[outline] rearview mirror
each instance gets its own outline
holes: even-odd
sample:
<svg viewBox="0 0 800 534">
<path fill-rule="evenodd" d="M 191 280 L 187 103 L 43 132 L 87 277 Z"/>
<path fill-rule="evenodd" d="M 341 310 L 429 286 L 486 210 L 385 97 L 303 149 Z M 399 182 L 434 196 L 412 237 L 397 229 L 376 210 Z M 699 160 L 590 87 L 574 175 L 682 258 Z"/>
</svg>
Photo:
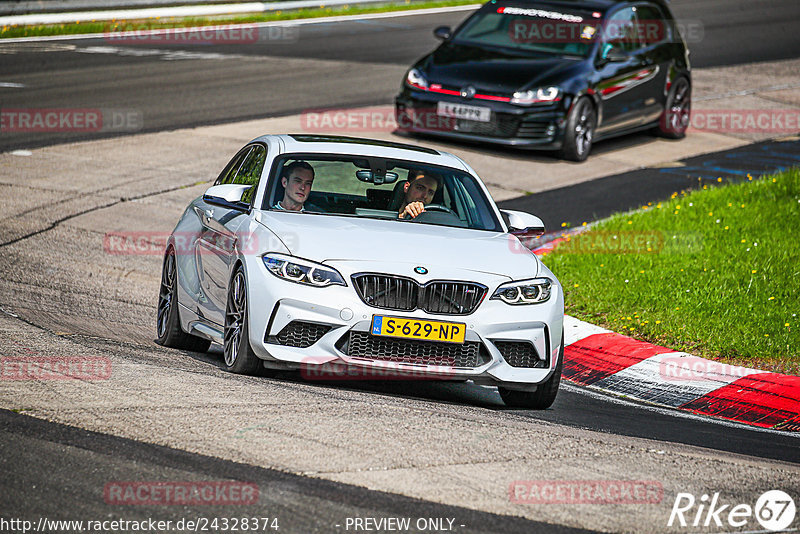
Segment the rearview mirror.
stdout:
<svg viewBox="0 0 800 534">
<path fill-rule="evenodd" d="M 448 26 L 440 26 L 435 29 L 433 33 L 435 37 L 443 41 L 449 39 L 451 36 L 451 28 Z"/>
<path fill-rule="evenodd" d="M 356 176 L 359 181 L 380 185 L 385 183 L 390 184 L 396 182 L 399 177 L 397 173 L 389 171 L 382 173 L 377 173 L 370 170 L 356 170 Z"/>
<path fill-rule="evenodd" d="M 244 194 L 254 186 L 241 184 L 225 184 L 213 186 L 206 190 L 203 196 L 203 200 L 208 203 L 239 210 L 249 210 L 249 204 L 242 201 Z"/>
</svg>

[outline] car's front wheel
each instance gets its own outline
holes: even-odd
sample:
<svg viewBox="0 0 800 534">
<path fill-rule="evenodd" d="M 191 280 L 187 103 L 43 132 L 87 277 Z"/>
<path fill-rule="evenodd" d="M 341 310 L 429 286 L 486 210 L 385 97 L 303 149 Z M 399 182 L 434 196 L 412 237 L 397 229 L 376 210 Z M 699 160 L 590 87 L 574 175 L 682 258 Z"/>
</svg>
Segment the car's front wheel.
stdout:
<svg viewBox="0 0 800 534">
<path fill-rule="evenodd" d="M 247 288 L 246 279 L 243 268 L 239 265 L 229 285 L 224 326 L 224 345 L 223 349 L 225 366 L 228 371 L 239 374 L 255 374 L 261 368 L 261 362 L 253 351 L 249 341 L 249 325 L 247 305 Z"/>
<path fill-rule="evenodd" d="M 162 345 L 168 347 L 199 352 L 206 352 L 210 345 L 210 341 L 186 333 L 181 329 L 177 297 L 177 286 L 178 282 L 176 258 L 174 248 L 169 248 L 164 258 L 157 310 L 157 342 Z"/>
<path fill-rule="evenodd" d="M 564 351 L 564 343 L 562 334 L 561 346 L 558 357 L 558 363 L 553 373 L 549 379 L 538 385 L 537 391 L 531 392 L 520 391 L 499 387 L 498 390 L 502 399 L 507 406 L 514 408 L 535 409 L 542 410 L 548 408 L 553 404 L 558 392 L 563 367 Z"/>
<path fill-rule="evenodd" d="M 595 130 L 597 123 L 597 115 L 593 105 L 589 98 L 581 97 L 574 105 L 567 118 L 564 136 L 560 156 L 565 159 L 580 162 L 586 160 L 591 150 Z"/>
<path fill-rule="evenodd" d="M 671 139 L 680 139 L 685 137 L 687 129 L 690 123 L 691 107 L 691 85 L 688 79 L 680 77 L 671 86 L 668 94 L 664 111 L 659 121 L 659 125 L 656 129 L 656 133 L 663 137 Z"/>
</svg>

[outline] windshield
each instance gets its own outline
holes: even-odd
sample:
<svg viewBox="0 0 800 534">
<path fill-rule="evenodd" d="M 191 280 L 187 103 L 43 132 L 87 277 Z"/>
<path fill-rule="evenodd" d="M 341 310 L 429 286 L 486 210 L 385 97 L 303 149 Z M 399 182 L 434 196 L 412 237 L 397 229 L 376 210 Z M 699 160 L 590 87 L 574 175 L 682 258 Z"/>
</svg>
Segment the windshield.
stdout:
<svg viewBox="0 0 800 534">
<path fill-rule="evenodd" d="M 400 224 L 419 223 L 495 231 L 503 231 L 491 203 L 483 192 L 476 178 L 460 170 L 406 161 L 356 156 L 308 154 L 291 154 L 278 159 L 273 166 L 262 209 L 293 211 L 299 214 L 336 215 L 396 221 Z M 406 210 L 409 204 L 421 202 L 426 211 L 410 215 Z"/>
<path fill-rule="evenodd" d="M 454 35 L 454 41 L 459 44 L 496 46 L 518 50 L 549 54 L 570 55 L 586 57 L 598 32 L 601 14 L 597 12 L 587 12 L 568 10 L 545 4 L 530 4 L 525 7 L 504 6 L 498 3 L 490 5 L 474 14 Z"/>
</svg>

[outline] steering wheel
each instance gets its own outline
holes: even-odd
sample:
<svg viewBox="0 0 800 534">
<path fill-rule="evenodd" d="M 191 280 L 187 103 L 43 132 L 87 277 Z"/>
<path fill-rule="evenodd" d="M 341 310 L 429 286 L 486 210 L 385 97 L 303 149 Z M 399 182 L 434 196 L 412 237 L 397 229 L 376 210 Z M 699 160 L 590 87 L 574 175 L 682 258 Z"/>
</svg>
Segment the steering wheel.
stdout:
<svg viewBox="0 0 800 534">
<path fill-rule="evenodd" d="M 448 213 L 452 215 L 457 217 L 454 211 L 447 207 L 441 204 L 429 204 L 424 206 L 425 211 L 431 211 Z"/>
</svg>

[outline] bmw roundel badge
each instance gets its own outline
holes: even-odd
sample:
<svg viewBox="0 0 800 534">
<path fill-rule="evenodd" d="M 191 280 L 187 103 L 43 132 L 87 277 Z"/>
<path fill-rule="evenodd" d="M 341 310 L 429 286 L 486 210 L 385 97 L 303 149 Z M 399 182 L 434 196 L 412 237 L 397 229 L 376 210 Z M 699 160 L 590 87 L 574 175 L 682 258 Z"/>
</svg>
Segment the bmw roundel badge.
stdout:
<svg viewBox="0 0 800 534">
<path fill-rule="evenodd" d="M 427 268 L 420 266 L 418 266 L 414 268 L 414 272 L 418 274 L 423 275 L 428 273 L 428 269 L 425 269 Z"/>
</svg>

